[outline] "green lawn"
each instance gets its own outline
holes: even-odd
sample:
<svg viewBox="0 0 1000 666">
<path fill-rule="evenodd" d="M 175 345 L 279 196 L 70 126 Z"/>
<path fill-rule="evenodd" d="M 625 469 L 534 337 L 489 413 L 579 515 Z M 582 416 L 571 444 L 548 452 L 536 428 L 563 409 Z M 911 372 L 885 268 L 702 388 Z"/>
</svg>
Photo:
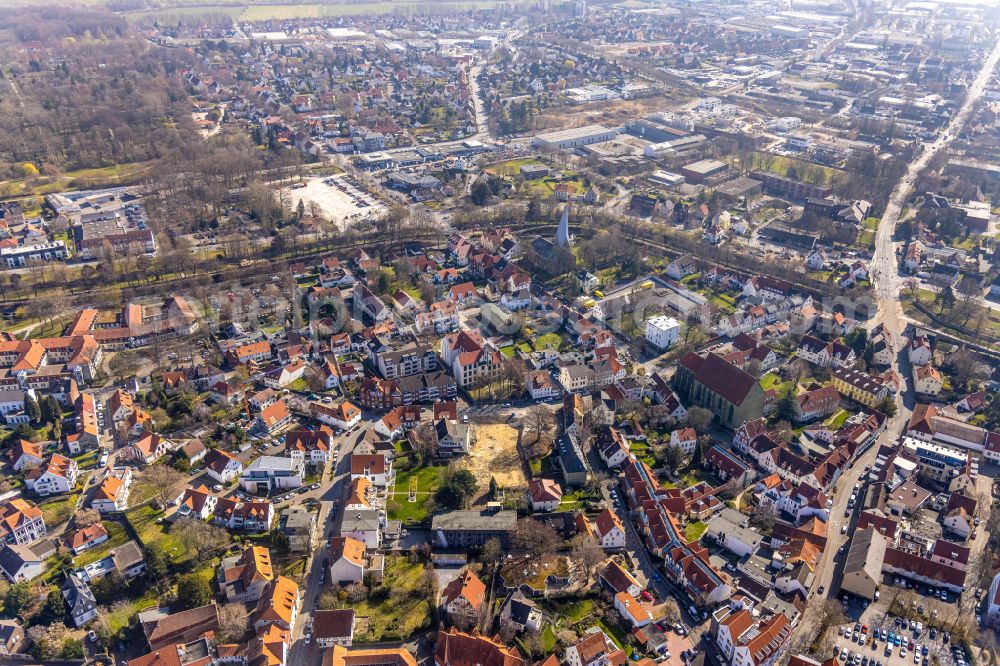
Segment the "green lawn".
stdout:
<svg viewBox="0 0 1000 666">
<path fill-rule="evenodd" d="M 78 494 L 71 494 L 51 500 L 39 505 L 47 529 L 50 531 L 55 527 L 60 525 L 68 521 L 75 511 Z"/>
<path fill-rule="evenodd" d="M 414 633 L 432 625 L 432 600 L 420 589 L 425 568 L 422 562 L 411 563 L 406 556 L 387 556 L 385 562 L 384 581 L 382 586 L 389 588 L 386 595 L 376 588 L 366 600 L 350 605 L 354 610 L 360 627 L 368 627 L 356 633 L 355 640 L 370 642 L 408 639 Z"/>
<path fill-rule="evenodd" d="M 100 560 L 107 556 L 111 550 L 124 544 L 128 539 L 124 526 L 116 521 L 106 520 L 103 524 L 109 535 L 109 540 L 94 548 L 89 549 L 74 558 L 74 567 L 79 568 Z"/>
<path fill-rule="evenodd" d="M 844 423 L 850 415 L 850 412 L 842 409 L 832 415 L 825 423 L 826 427 L 833 429 L 838 429 L 843 426 Z"/>
<path fill-rule="evenodd" d="M 776 388 L 782 384 L 780 377 L 775 373 L 770 373 L 770 372 L 761 376 L 760 381 L 761 388 L 766 391 L 772 388 Z"/>
<path fill-rule="evenodd" d="M 543 164 L 533 157 L 525 157 L 523 158 L 513 159 L 487 168 L 488 171 L 499 176 L 517 176 L 520 172 L 521 167 L 525 166 L 530 164 L 544 166 Z"/>
<path fill-rule="evenodd" d="M 447 469 L 445 466 L 433 465 L 397 471 L 393 499 L 388 502 L 387 510 L 389 519 L 407 522 L 420 522 L 426 520 L 428 516 L 428 502 L 440 486 Z M 411 479 L 416 479 L 416 502 L 408 501 Z"/>
<path fill-rule="evenodd" d="M 502 355 L 507 358 L 512 358 L 514 355 L 515 349 L 513 345 L 509 345 L 500 348 L 499 350 Z"/>
<path fill-rule="evenodd" d="M 651 467 L 655 467 L 655 460 L 652 454 L 651 449 L 646 442 L 635 442 L 632 446 L 631 451 L 636 458 Z"/>
<path fill-rule="evenodd" d="M 147 588 L 144 592 L 142 596 L 137 599 L 121 603 L 117 603 L 112 606 L 109 615 L 109 621 L 110 629 L 113 634 L 118 632 L 122 628 L 127 627 L 131 619 L 137 612 L 156 606 L 159 600 L 158 595 L 153 588 Z"/>
<path fill-rule="evenodd" d="M 726 314 L 732 314 L 735 310 L 735 306 L 727 301 L 720 294 L 715 296 L 711 297 L 711 303 L 717 307 L 722 312 Z"/>
<path fill-rule="evenodd" d="M 551 456 L 547 455 L 529 461 L 529 464 L 533 478 L 545 474 L 553 472 L 553 466 Z"/>
<path fill-rule="evenodd" d="M 708 525 L 704 522 L 699 520 L 697 521 L 693 521 L 688 523 L 685 528 L 685 535 L 689 542 L 697 540 L 707 531 Z"/>
<path fill-rule="evenodd" d="M 299 377 L 301 378 L 296 379 L 286 386 L 290 391 L 307 391 L 309 388 L 308 384 L 303 377 Z"/>
<path fill-rule="evenodd" d="M 556 647 L 557 639 L 553 626 L 547 623 L 545 626 L 541 635 L 544 653 L 549 654 L 553 653 Z"/>
<path fill-rule="evenodd" d="M 558 349 L 562 339 L 558 333 L 552 332 L 536 336 L 533 343 L 536 350 L 540 350 L 548 348 Z"/>
<path fill-rule="evenodd" d="M 157 547 L 175 562 L 183 559 L 187 555 L 186 550 L 177 537 L 171 534 L 169 522 L 156 523 L 157 519 L 163 517 L 164 513 L 147 505 L 130 510 L 125 515 L 140 538 L 143 546 L 150 547 Z"/>
<path fill-rule="evenodd" d="M 624 650 L 628 639 L 626 634 L 616 625 L 613 627 L 609 625 L 602 620 L 598 620 L 595 625 L 602 629 L 607 636 L 615 643 L 618 648 Z"/>
<path fill-rule="evenodd" d="M 573 511 L 578 509 L 582 509 L 587 498 L 583 491 L 578 489 L 578 490 L 564 494 L 560 502 L 559 511 Z"/>
<path fill-rule="evenodd" d="M 713 486 L 721 485 L 721 481 L 705 470 L 700 468 L 693 468 L 689 466 L 683 469 L 680 474 L 680 487 L 686 488 L 701 482 L 705 482 Z"/>
<path fill-rule="evenodd" d="M 582 599 L 580 600 L 556 605 L 556 613 L 566 621 L 567 625 L 572 625 L 578 623 L 594 611 L 595 603 L 593 599 Z"/>
</svg>

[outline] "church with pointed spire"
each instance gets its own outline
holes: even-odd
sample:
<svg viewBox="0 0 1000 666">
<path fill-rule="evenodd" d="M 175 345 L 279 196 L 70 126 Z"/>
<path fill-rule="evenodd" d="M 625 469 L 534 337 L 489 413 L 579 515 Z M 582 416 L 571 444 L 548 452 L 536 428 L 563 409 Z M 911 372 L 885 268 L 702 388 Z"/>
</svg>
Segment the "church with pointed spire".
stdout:
<svg viewBox="0 0 1000 666">
<path fill-rule="evenodd" d="M 573 243 L 573 237 L 570 233 L 569 228 L 569 213 L 570 205 L 566 204 L 563 209 L 556 233 L 555 243 L 556 247 L 570 247 Z"/>
</svg>

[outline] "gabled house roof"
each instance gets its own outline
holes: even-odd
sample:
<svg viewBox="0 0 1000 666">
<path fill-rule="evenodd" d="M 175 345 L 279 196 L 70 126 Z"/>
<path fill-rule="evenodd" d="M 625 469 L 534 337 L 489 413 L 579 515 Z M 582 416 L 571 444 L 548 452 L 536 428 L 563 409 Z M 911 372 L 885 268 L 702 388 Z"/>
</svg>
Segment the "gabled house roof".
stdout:
<svg viewBox="0 0 1000 666">
<path fill-rule="evenodd" d="M 484 584 L 472 571 L 467 569 L 461 576 L 452 580 L 442 591 L 442 601 L 445 606 L 460 598 L 464 599 L 472 609 L 478 610 L 484 602 L 486 597 L 486 589 Z"/>
</svg>

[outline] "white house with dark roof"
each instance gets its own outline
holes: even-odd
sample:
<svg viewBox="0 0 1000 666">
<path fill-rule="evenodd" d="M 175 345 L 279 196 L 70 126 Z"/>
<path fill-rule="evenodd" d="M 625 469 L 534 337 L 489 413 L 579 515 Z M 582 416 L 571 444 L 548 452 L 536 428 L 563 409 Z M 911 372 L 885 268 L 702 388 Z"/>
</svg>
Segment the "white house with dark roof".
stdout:
<svg viewBox="0 0 1000 666">
<path fill-rule="evenodd" d="M 209 449 L 204 457 L 207 474 L 220 484 L 229 484 L 239 476 L 243 470 L 242 462 L 237 458 L 231 454 L 219 449 Z"/>
</svg>

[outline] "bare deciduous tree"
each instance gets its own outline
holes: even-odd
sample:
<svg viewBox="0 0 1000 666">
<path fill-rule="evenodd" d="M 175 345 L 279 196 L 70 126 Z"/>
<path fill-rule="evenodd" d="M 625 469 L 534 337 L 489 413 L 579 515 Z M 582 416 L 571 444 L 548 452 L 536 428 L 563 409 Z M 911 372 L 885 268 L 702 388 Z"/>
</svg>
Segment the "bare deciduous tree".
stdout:
<svg viewBox="0 0 1000 666">
<path fill-rule="evenodd" d="M 147 468 L 142 474 L 137 485 L 149 493 L 161 508 L 166 508 L 167 504 L 173 495 L 174 489 L 185 477 L 182 473 L 164 464 L 156 464 Z"/>
<path fill-rule="evenodd" d="M 238 642 L 246 635 L 249 624 L 249 614 L 244 605 L 239 603 L 228 603 L 221 606 L 218 611 L 219 627 L 219 640 L 222 642 Z"/>
</svg>

